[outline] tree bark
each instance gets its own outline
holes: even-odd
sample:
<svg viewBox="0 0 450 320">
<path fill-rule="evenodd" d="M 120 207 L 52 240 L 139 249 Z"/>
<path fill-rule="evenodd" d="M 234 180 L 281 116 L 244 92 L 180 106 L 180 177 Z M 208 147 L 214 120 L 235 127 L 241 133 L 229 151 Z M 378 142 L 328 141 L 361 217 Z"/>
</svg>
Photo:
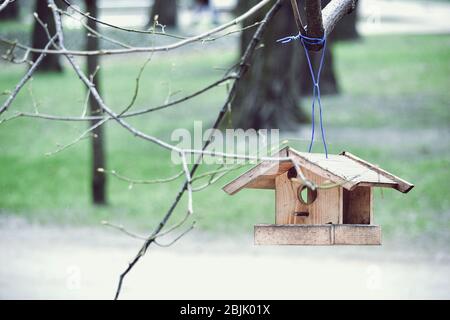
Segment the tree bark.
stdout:
<svg viewBox="0 0 450 320">
<path fill-rule="evenodd" d="M 46 1 L 36 0 L 35 11 L 44 24 L 46 24 L 49 32 L 52 37 L 56 32 L 55 24 L 51 10 L 49 9 Z M 51 71 L 56 72 L 62 72 L 63 70 L 60 60 L 59 55 L 50 54 L 45 56 L 36 71 L 41 72 L 47 72 Z M 32 41 L 32 46 L 35 48 L 43 49 L 49 41 L 48 36 L 44 28 L 35 20 L 33 28 Z M 32 53 L 32 60 L 35 61 L 40 55 L 40 53 Z"/>
<path fill-rule="evenodd" d="M 155 0 L 150 13 L 149 26 L 153 25 L 154 21 L 156 15 L 158 15 L 158 22 L 163 25 L 170 27 L 177 27 L 177 7 L 176 0 Z"/>
<path fill-rule="evenodd" d="M 233 126 L 245 129 L 278 128 L 282 130 L 293 130 L 303 123 L 309 121 L 308 117 L 300 107 L 300 99 L 302 95 L 310 95 L 312 91 L 312 82 L 304 50 L 301 44 L 297 42 L 282 45 L 275 40 L 290 35 L 294 35 L 298 33 L 291 7 L 289 1 L 285 2 L 272 23 L 267 28 L 263 38 L 264 46 L 257 51 L 248 72 L 242 80 L 232 106 L 232 118 Z M 328 41 L 325 57 L 325 67 L 322 72 L 321 81 L 321 94 L 332 94 L 338 91 L 337 82 L 333 67 L 333 60 L 331 48 L 331 41 Z M 252 6 L 257 1 L 239 0 L 237 12 L 242 12 Z M 243 32 L 241 38 L 241 52 L 245 47 L 254 31 L 250 29 Z M 321 52 L 310 52 L 313 64 L 317 70 Z M 263 12 L 247 21 L 245 25 L 250 25 L 262 19 Z"/>
<path fill-rule="evenodd" d="M 343 17 L 340 21 L 336 26 L 334 30 L 331 38 L 335 41 L 340 41 L 355 40 L 359 38 L 359 35 L 356 28 L 358 6 L 357 3 L 355 9 L 350 13 Z M 323 8 L 332 0 L 325 0 L 322 4 Z"/>
<path fill-rule="evenodd" d="M 91 184 L 92 200 L 94 204 L 102 205 L 107 203 L 106 194 L 106 175 L 103 173 L 98 171 L 99 168 L 106 168 L 104 146 L 104 131 L 103 126 L 99 126 L 92 131 L 91 146 Z M 100 70 L 96 70 L 100 63 L 99 56 L 94 55 L 87 57 L 87 73 L 90 75 L 96 74 L 93 79 L 93 83 L 98 91 L 101 92 L 100 81 Z M 102 113 L 101 108 L 97 102 L 97 100 L 90 95 L 88 102 L 89 104 L 90 115 L 96 116 Z M 86 43 L 86 50 L 99 50 L 99 42 L 97 37 L 91 37 L 87 36 Z M 93 16 L 98 16 L 96 0 L 85 0 L 86 6 L 86 11 L 90 13 Z M 97 31 L 97 23 L 89 18 L 87 21 L 88 26 Z M 92 120 L 89 125 L 94 126 L 99 120 Z"/>
<path fill-rule="evenodd" d="M 7 20 L 14 20 L 18 18 L 19 18 L 20 11 L 18 3 L 18 1 L 13 1 L 15 2 L 10 3 L 1 11 L 0 12 L 0 21 Z M 0 1 L 1 3 L 2 1 L 0 0 Z"/>
<path fill-rule="evenodd" d="M 335 27 L 332 34 L 327 37 L 327 48 L 325 54 L 326 67 L 322 70 L 321 83 L 321 94 L 336 94 L 340 91 L 334 70 L 334 60 L 331 48 L 336 41 L 351 41 L 359 38 L 356 27 L 357 15 L 357 5 L 356 8 L 350 13 L 344 16 Z M 301 89 L 302 93 L 307 94 L 311 93 L 313 89 L 312 81 L 301 81 Z M 312 63 L 317 71 L 320 61 L 320 53 L 311 52 L 312 59 Z M 308 72 L 308 66 L 305 59 L 301 68 L 300 69 L 300 77 L 306 72 Z M 332 0 L 325 0 L 321 2 L 323 8 Z"/>
<path fill-rule="evenodd" d="M 327 37 L 327 41 L 324 60 L 325 62 L 325 66 L 322 71 L 320 82 L 321 95 L 335 94 L 339 93 L 339 89 L 334 67 L 334 58 L 332 52 L 332 48 L 336 38 L 335 34 L 336 30 L 341 22 L 339 22 L 332 35 Z M 298 77 L 303 80 L 300 84 L 301 93 L 305 95 L 311 95 L 313 88 L 313 84 L 311 78 L 308 64 L 306 59 L 303 59 L 300 67 Z M 309 51 L 311 62 L 316 72 L 319 68 L 320 60 L 322 52 L 313 51 Z M 330 0 L 322 1 L 322 10 L 330 1 Z M 307 21 L 304 9 L 301 13 L 303 21 Z M 314 23 L 322 24 L 322 21 Z M 319 35 L 310 35 L 313 36 L 321 36 Z"/>
<path fill-rule="evenodd" d="M 300 66 L 300 62 L 304 59 L 298 45 L 281 45 L 275 41 L 280 38 L 297 33 L 289 2 L 286 1 L 264 33 L 262 41 L 264 45 L 256 51 L 249 70 L 241 81 L 232 106 L 232 121 L 233 127 L 247 129 L 277 128 L 287 130 L 297 129 L 298 124 L 306 121 L 307 117 L 299 107 L 300 96 L 299 83 L 297 76 L 297 70 Z M 243 32 L 241 39 L 241 50 L 245 48 L 254 31 L 250 29 Z M 240 0 L 238 11 L 242 12 L 255 4 L 258 0 Z M 249 25 L 261 20 L 266 12 L 261 12 L 245 22 Z"/>
</svg>

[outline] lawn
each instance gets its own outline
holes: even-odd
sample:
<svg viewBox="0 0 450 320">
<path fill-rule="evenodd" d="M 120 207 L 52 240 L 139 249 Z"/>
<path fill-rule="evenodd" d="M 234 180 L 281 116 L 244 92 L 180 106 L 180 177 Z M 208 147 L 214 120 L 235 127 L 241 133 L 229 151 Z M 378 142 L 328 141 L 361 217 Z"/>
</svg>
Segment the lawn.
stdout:
<svg viewBox="0 0 450 320">
<path fill-rule="evenodd" d="M 340 43 L 334 47 L 336 68 L 342 94 L 323 98 L 331 152 L 347 150 L 381 166 L 414 183 L 416 187 L 407 196 L 391 190 L 376 193 L 375 206 L 376 222 L 382 225 L 386 236 L 402 234 L 414 239 L 429 238 L 447 241 L 450 224 L 450 170 L 449 113 L 450 91 L 450 36 L 373 36 L 351 43 Z M 131 185 L 108 175 L 108 206 L 101 208 L 91 206 L 89 195 L 89 144 L 87 139 L 62 152 L 49 156 L 44 155 L 75 139 L 86 127 L 85 123 L 61 122 L 24 118 L 19 118 L 0 124 L 0 213 L 15 214 L 44 223 L 95 224 L 103 220 L 125 224 L 144 231 L 149 231 L 167 210 L 181 184 L 181 180 L 161 185 Z M 192 92 L 221 77 L 223 71 L 237 59 L 236 53 L 222 45 L 196 44 L 179 54 L 154 54 L 141 80 L 141 88 L 134 108 L 156 105 Z M 272 191 L 247 190 L 231 198 L 221 191 L 221 185 L 238 174 L 234 172 L 208 189 L 194 195 L 195 218 L 200 229 L 220 233 L 251 232 L 254 223 L 273 221 L 274 196 Z M 170 163 L 170 153 L 136 138 L 111 121 L 106 127 L 108 168 L 130 177 L 148 179 L 171 176 L 180 170 Z M 33 99 L 41 113 L 80 115 L 82 111 L 84 88 L 68 66 L 63 74 L 38 74 L 24 89 L 5 116 L 10 116 L 19 110 L 33 111 Z M 224 100 L 226 87 L 222 86 L 184 104 L 130 120 L 133 125 L 150 134 L 169 140 L 171 132 L 178 127 L 192 128 L 194 120 L 203 120 L 206 126 L 214 119 Z M 132 97 L 136 75 L 146 56 L 136 55 L 133 59 L 113 58 L 104 59 L 101 67 L 102 89 L 106 102 L 117 111 L 125 107 Z M 0 92 L 11 90 L 24 72 L 24 67 L 0 64 Z M 184 212 L 184 202 L 177 212 L 178 219 Z M 308 109 L 309 101 L 306 97 L 300 104 Z M 1 95 L 0 104 L 7 98 Z"/>
</svg>

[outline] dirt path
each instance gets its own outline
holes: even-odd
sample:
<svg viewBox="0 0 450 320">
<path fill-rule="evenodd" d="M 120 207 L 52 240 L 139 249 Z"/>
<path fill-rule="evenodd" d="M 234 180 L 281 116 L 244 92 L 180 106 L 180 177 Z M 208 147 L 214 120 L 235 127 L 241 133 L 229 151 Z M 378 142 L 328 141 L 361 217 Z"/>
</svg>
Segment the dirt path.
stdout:
<svg viewBox="0 0 450 320">
<path fill-rule="evenodd" d="M 132 272 L 126 282 L 122 298 L 150 299 L 154 298 L 259 299 L 368 298 L 450 298 L 450 260 L 447 252 L 437 251 L 422 254 L 413 251 L 414 245 L 407 249 L 392 249 L 388 244 L 380 247 L 276 247 L 253 247 L 250 237 L 229 241 L 224 238 L 220 240 L 193 233 L 177 245 L 168 249 L 154 248 Z M 31 225 L 23 220 L 2 216 L 0 220 L 0 249 L 2 262 L 0 266 L 0 298 L 51 299 L 111 299 L 115 288 L 118 274 L 136 251 L 139 243 L 110 230 L 95 228 L 75 228 Z"/>
</svg>

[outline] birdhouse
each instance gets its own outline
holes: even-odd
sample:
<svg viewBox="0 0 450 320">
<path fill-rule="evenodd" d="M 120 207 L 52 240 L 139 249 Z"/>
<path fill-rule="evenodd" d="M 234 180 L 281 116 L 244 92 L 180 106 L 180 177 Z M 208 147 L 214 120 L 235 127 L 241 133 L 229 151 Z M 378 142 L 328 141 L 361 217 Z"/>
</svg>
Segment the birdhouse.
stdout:
<svg viewBox="0 0 450 320">
<path fill-rule="evenodd" d="M 232 195 L 244 188 L 265 189 L 275 189 L 275 224 L 257 224 L 254 228 L 254 240 L 256 245 L 381 245 L 381 227 L 374 224 L 373 213 L 373 190 L 377 187 L 384 187 L 396 189 L 405 194 L 413 188 L 412 184 L 392 174 L 345 151 L 338 155 L 330 155 L 299 152 L 291 148 L 287 147 L 278 152 L 274 157 L 283 158 L 289 157 L 295 161 L 306 180 L 312 182 L 310 186 L 298 177 L 296 166 L 290 160 L 282 161 L 263 161 L 223 187 L 224 191 Z"/>
</svg>

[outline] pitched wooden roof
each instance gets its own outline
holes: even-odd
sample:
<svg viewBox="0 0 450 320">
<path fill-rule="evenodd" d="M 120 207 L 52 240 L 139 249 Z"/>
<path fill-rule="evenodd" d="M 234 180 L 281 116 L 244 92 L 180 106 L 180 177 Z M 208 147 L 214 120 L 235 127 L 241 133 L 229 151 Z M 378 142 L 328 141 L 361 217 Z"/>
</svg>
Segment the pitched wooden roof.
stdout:
<svg viewBox="0 0 450 320">
<path fill-rule="evenodd" d="M 369 186 L 388 187 L 393 188 L 405 193 L 412 189 L 414 185 L 350 153 L 345 151 L 338 155 L 328 155 L 328 159 L 324 154 L 300 152 L 287 146 L 272 156 L 277 157 L 291 157 L 302 167 L 320 176 L 328 178 L 333 183 L 340 183 L 346 190 L 351 190 L 359 186 Z M 267 161 L 263 161 L 229 183 L 223 187 L 223 190 L 229 194 L 234 194 L 244 188 L 271 189 L 275 189 L 275 177 L 289 170 L 293 165 L 291 161 L 283 161 L 277 162 Z"/>
</svg>

